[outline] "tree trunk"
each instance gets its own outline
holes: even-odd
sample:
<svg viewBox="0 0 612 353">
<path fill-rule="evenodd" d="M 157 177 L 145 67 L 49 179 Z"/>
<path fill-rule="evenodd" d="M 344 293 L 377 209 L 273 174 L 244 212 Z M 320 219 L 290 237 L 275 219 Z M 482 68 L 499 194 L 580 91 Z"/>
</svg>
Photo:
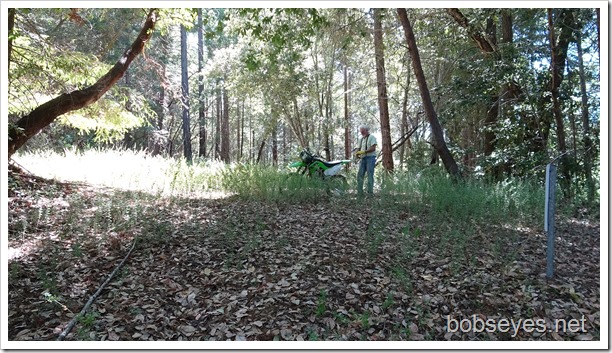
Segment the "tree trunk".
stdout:
<svg viewBox="0 0 612 353">
<path fill-rule="evenodd" d="M 229 107 L 229 99 L 227 91 L 224 86 L 222 93 L 223 101 L 223 110 L 221 132 L 221 159 L 226 163 L 230 163 L 230 140 Z"/>
<path fill-rule="evenodd" d="M 206 157 L 206 110 L 205 112 L 207 102 L 205 100 L 203 96 L 204 86 L 204 78 L 199 75 L 198 94 L 198 99 L 200 104 L 198 121 L 200 126 L 199 133 L 199 157 Z M 197 11 L 198 15 L 198 72 L 202 72 L 204 64 L 203 37 L 203 32 L 202 9 L 199 7 Z"/>
<path fill-rule="evenodd" d="M 349 102 L 349 86 L 348 71 L 348 67 L 349 66 L 345 65 L 343 70 L 344 86 L 344 141 L 345 159 L 349 159 L 351 156 L 350 127 Z M 348 170 L 348 164 L 347 167 Z"/>
<path fill-rule="evenodd" d="M 254 153 L 254 145 L 255 137 L 254 139 L 255 132 L 253 128 L 252 119 L 252 115 L 249 115 L 249 130 L 250 132 L 249 137 L 250 135 L 249 142 L 249 163 L 253 163 Z"/>
<path fill-rule="evenodd" d="M 8 44 L 8 71 L 6 72 L 10 72 L 10 66 L 12 50 L 13 37 L 13 33 L 15 17 L 15 8 L 9 8 L 8 11 L 8 37 L 9 35 Z"/>
<path fill-rule="evenodd" d="M 497 138 L 495 134 L 496 126 L 499 117 L 500 103 L 500 94 L 492 94 L 490 102 L 485 119 L 484 148 L 484 152 L 485 156 L 490 156 L 493 152 L 495 148 L 495 143 Z M 487 20 L 487 34 L 486 38 L 494 51 L 498 50 L 496 38 L 497 38 L 497 28 L 493 19 L 489 17 Z M 501 56 L 497 56 L 497 59 L 501 59 Z"/>
<path fill-rule="evenodd" d="M 485 34 L 476 27 L 456 8 L 448 8 L 447 12 L 458 24 L 466 29 L 470 37 L 485 54 L 492 56 L 494 60 L 499 61 L 501 57 L 498 50 L 496 38 L 496 27 L 492 18 L 487 19 L 487 26 Z M 490 99 L 484 123 L 484 139 L 483 143 L 485 156 L 489 156 L 494 152 L 496 139 L 495 130 L 495 126 L 498 119 L 500 104 L 500 96 L 497 94 L 493 94 Z"/>
<path fill-rule="evenodd" d="M 385 75 L 384 56 L 384 48 L 381 18 L 381 9 L 373 8 L 374 22 L 374 40 L 376 64 L 376 69 L 378 93 L 378 99 L 380 115 L 382 146 L 382 163 L 384 168 L 389 172 L 393 171 L 394 166 L 391 145 L 389 114 L 387 88 Z"/>
<path fill-rule="evenodd" d="M 219 82 L 217 82 L 216 103 L 216 117 L 215 132 L 214 143 L 215 159 L 221 159 L 220 149 L 221 135 L 221 128 L 222 102 L 221 91 L 219 87 Z"/>
<path fill-rule="evenodd" d="M 242 102 L 242 107 L 240 117 L 240 145 L 239 156 L 239 160 L 242 160 L 243 156 L 244 143 L 245 137 L 245 104 L 243 100 Z"/>
<path fill-rule="evenodd" d="M 513 43 L 513 24 L 511 10 L 509 9 L 501 9 L 501 17 L 502 39 L 502 43 Z"/>
<path fill-rule="evenodd" d="M 587 199 L 590 205 L 594 201 L 595 193 L 595 185 L 592 174 L 593 149 L 590 133 L 589 115 L 588 106 L 588 97 L 587 93 L 583 59 L 582 38 L 581 30 L 577 30 L 576 33 L 579 73 L 581 97 L 581 117 L 583 130 L 584 158 L 584 171 L 587 189 Z"/>
<path fill-rule="evenodd" d="M 499 53 L 496 46 L 492 41 L 487 35 L 483 33 L 470 23 L 470 21 L 456 8 L 446 8 L 447 12 L 456 22 L 467 30 L 469 35 L 481 50 L 482 52 L 487 54 L 492 55 L 497 58 L 499 57 Z"/>
<path fill-rule="evenodd" d="M 190 127 L 190 122 L 189 111 L 190 107 L 189 96 L 188 67 L 187 49 L 186 30 L 182 24 L 180 27 L 181 37 L 181 85 L 182 115 L 183 145 L 184 156 L 190 164 L 192 161 L 191 134 Z"/>
<path fill-rule="evenodd" d="M 236 155 L 236 160 L 239 161 L 240 155 L 241 132 L 240 129 L 240 103 L 236 101 L 236 128 L 235 132 L 236 140 L 236 152 L 235 157 Z"/>
<path fill-rule="evenodd" d="M 260 145 L 257 156 L 256 163 L 260 163 L 263 155 L 263 151 L 265 144 L 266 140 L 264 139 L 266 138 L 262 139 L 261 145 Z"/>
<path fill-rule="evenodd" d="M 144 46 L 150 38 L 153 32 L 157 18 L 157 9 L 152 9 L 147 16 L 147 18 L 137 38 L 110 70 L 104 75 L 94 84 L 86 88 L 62 94 L 39 106 L 27 115 L 18 120 L 15 124 L 9 124 L 8 159 L 32 137 L 49 125 L 58 117 L 65 113 L 83 108 L 95 102 L 99 99 L 124 75 L 132 61 L 143 51 Z"/>
<path fill-rule="evenodd" d="M 598 58 L 600 58 L 600 8 L 596 8 L 596 14 L 597 22 L 596 20 L 597 36 L 597 42 L 598 54 Z"/>
<path fill-rule="evenodd" d="M 484 123 L 484 152 L 485 156 L 490 156 L 494 152 L 495 146 L 496 137 L 495 132 L 495 125 L 497 121 L 499 108 L 499 96 L 495 94 L 491 96 L 491 97 Z"/>
<path fill-rule="evenodd" d="M 278 141 L 277 143 L 278 135 L 278 124 L 274 121 L 274 126 L 272 132 L 272 161 L 274 166 L 278 166 Z"/>
<path fill-rule="evenodd" d="M 563 9 L 560 14 L 562 22 L 562 29 L 557 42 L 554 29 L 553 10 L 548 8 L 548 21 L 550 38 L 551 58 L 551 80 L 550 89 L 553 108 L 552 111 L 556 124 L 556 128 L 558 143 L 558 149 L 561 155 L 559 168 L 561 177 L 560 184 L 565 195 L 569 197 L 571 193 L 570 187 L 571 183 L 571 177 L 569 167 L 569 159 L 566 153 L 566 141 L 564 124 L 559 97 L 559 88 L 563 79 L 563 75 L 565 68 L 565 61 L 567 57 L 567 52 L 575 23 L 572 10 Z"/>
<path fill-rule="evenodd" d="M 402 103 L 401 133 L 401 136 L 404 136 L 407 132 L 409 127 L 408 124 L 408 101 L 410 82 L 410 76 L 409 67 L 407 67 L 406 78 L 406 85 L 404 89 L 404 95 Z M 401 170 L 403 167 L 405 156 L 406 144 L 402 143 L 400 148 L 399 155 L 399 166 Z M 409 148 L 411 147 L 410 139 L 408 138 L 406 141 Z M 405 61 L 406 62 L 410 59 L 407 57 Z"/>
<path fill-rule="evenodd" d="M 398 7 L 397 11 L 404 30 L 405 37 L 409 50 L 411 56 L 413 69 L 417 80 L 425 112 L 428 118 L 431 128 L 434 141 L 434 147 L 441 159 L 448 173 L 455 177 L 459 177 L 460 173 L 459 168 L 446 145 L 442 128 L 438 120 L 436 112 L 435 112 L 421 64 L 420 58 L 414 35 L 413 30 L 407 15 L 406 9 Z"/>
</svg>

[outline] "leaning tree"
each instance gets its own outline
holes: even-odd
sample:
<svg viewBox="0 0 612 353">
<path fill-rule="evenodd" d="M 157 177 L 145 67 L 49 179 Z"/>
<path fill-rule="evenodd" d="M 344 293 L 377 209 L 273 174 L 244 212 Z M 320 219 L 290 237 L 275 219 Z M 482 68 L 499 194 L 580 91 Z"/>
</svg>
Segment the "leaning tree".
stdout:
<svg viewBox="0 0 612 353">
<path fill-rule="evenodd" d="M 143 50 L 145 45 L 151 37 L 158 18 L 158 9 L 151 9 L 148 13 L 144 24 L 137 37 L 132 44 L 123 54 L 110 70 L 96 81 L 93 85 L 67 93 L 62 94 L 37 107 L 14 123 L 9 124 L 8 131 L 9 135 L 8 148 L 8 154 L 9 158 L 31 138 L 55 121 L 58 117 L 66 113 L 86 107 L 98 101 L 126 72 L 132 62 Z"/>
</svg>

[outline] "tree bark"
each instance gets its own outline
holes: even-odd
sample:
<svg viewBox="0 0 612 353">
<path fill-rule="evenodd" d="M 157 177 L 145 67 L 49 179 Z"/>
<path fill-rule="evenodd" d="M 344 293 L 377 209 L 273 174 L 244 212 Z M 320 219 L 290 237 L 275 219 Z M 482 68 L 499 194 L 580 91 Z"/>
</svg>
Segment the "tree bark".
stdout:
<svg viewBox="0 0 612 353">
<path fill-rule="evenodd" d="M 198 120 L 200 128 L 199 131 L 199 151 L 198 155 L 201 157 L 206 157 L 206 113 L 205 109 L 207 109 L 205 100 L 203 96 L 204 86 L 204 80 L 203 76 L 199 76 L 198 92 L 199 108 L 198 114 L 199 112 Z M 202 9 L 199 7 L 197 11 L 198 15 L 198 71 L 201 73 L 203 69 L 204 62 L 203 41 L 203 30 Z"/>
<path fill-rule="evenodd" d="M 455 177 L 460 177 L 460 172 L 458 167 L 445 142 L 443 131 L 434 108 L 421 64 L 420 57 L 413 30 L 407 15 L 406 9 L 398 7 L 397 12 L 404 30 L 405 37 L 409 50 L 411 56 L 413 69 L 416 77 L 423 103 L 423 107 L 428 118 L 431 128 L 434 141 L 434 147 L 441 159 L 448 173 Z"/>
<path fill-rule="evenodd" d="M 499 52 L 496 45 L 492 42 L 491 38 L 486 35 L 482 31 L 470 24 L 469 20 L 461 13 L 459 9 L 455 8 L 447 8 L 446 11 L 456 22 L 467 30 L 468 34 L 482 51 L 487 54 L 492 55 L 497 59 L 499 56 Z"/>
<path fill-rule="evenodd" d="M 236 152 L 235 156 L 237 161 L 240 159 L 240 151 L 241 135 L 240 126 L 241 128 L 240 119 L 240 103 L 236 101 L 236 128 L 235 132 L 236 140 Z"/>
<path fill-rule="evenodd" d="M 600 8 L 596 8 L 596 14 L 597 22 L 596 20 L 597 36 L 597 41 L 598 55 L 598 59 L 600 56 L 600 15 Z"/>
<path fill-rule="evenodd" d="M 587 199 L 590 204 L 594 201 L 595 189 L 595 185 L 592 174 L 592 169 L 593 154 L 589 119 L 588 102 L 588 97 L 586 87 L 586 82 L 584 68 L 581 30 L 577 30 L 576 33 L 579 73 L 581 97 L 581 117 L 583 130 L 584 158 L 584 171 L 587 189 Z"/>
<path fill-rule="evenodd" d="M 257 163 L 259 164 L 263 155 L 263 150 L 266 142 L 265 138 L 263 138 L 258 151 L 256 162 Z"/>
<path fill-rule="evenodd" d="M 200 112 L 199 123 L 199 147 L 198 156 L 205 158 L 207 151 L 207 132 L 206 125 L 207 119 L 208 103 L 208 99 L 203 99 L 205 100 L 200 102 L 205 106 L 201 107 L 202 111 Z"/>
<path fill-rule="evenodd" d="M 389 114 L 387 88 L 385 75 L 384 54 L 384 48 L 381 18 L 381 9 L 373 8 L 374 24 L 374 40 L 376 64 L 376 69 L 378 93 L 378 102 L 379 106 L 382 141 L 382 163 L 385 170 L 389 172 L 393 171 L 394 166 L 391 145 Z"/>
<path fill-rule="evenodd" d="M 8 71 L 6 72 L 10 72 L 10 65 L 12 52 L 13 34 L 14 25 L 15 19 L 15 8 L 9 8 L 8 11 L 8 33 L 9 37 L 8 42 Z"/>
<path fill-rule="evenodd" d="M 569 160 L 565 150 L 567 150 L 564 124 L 559 97 L 559 88 L 563 79 L 563 75 L 565 68 L 565 64 L 569 44 L 575 24 L 573 10 L 569 9 L 562 9 L 560 13 L 562 28 L 559 36 L 559 40 L 556 39 L 554 27 L 553 10 L 548 8 L 548 20 L 550 40 L 551 56 L 551 77 L 550 88 L 552 104 L 552 111 L 556 124 L 556 128 L 558 143 L 558 149 L 561 155 L 559 168 L 561 177 L 560 184 L 565 195 L 569 197 L 571 193 L 570 187 L 571 183 L 571 176 L 569 166 Z"/>
<path fill-rule="evenodd" d="M 502 39 L 502 43 L 513 43 L 513 24 L 511 10 L 509 9 L 501 9 L 501 17 Z"/>
<path fill-rule="evenodd" d="M 190 127 L 190 119 L 189 112 L 190 108 L 189 95 L 188 66 L 186 31 L 186 29 L 182 24 L 180 27 L 181 43 L 181 88 L 182 114 L 183 148 L 184 156 L 190 164 L 192 161 L 191 134 Z"/>
<path fill-rule="evenodd" d="M 349 159 L 351 156 L 350 127 L 349 102 L 349 84 L 348 71 L 348 67 L 345 63 L 343 71 L 344 87 L 344 141 L 345 159 Z"/>
<path fill-rule="evenodd" d="M 278 166 L 278 140 L 277 142 L 278 136 L 278 124 L 274 121 L 274 126 L 272 132 L 272 162 L 274 166 Z"/>
<path fill-rule="evenodd" d="M 27 115 L 23 117 L 14 124 L 9 124 L 8 158 L 9 158 L 32 137 L 49 125 L 58 117 L 68 112 L 80 109 L 93 103 L 99 99 L 124 75 L 132 61 L 142 52 L 145 45 L 150 38 L 153 32 L 157 18 L 157 9 L 152 9 L 147 16 L 146 20 L 137 38 L 110 70 L 104 75 L 94 84 L 86 88 L 62 94 L 39 106 Z"/>
<path fill-rule="evenodd" d="M 220 149 L 221 137 L 221 132 L 222 110 L 222 102 L 221 91 L 219 87 L 219 81 L 217 82 L 216 103 L 216 115 L 215 132 L 214 143 L 215 159 L 221 159 Z"/>
<path fill-rule="evenodd" d="M 245 135 L 245 104 L 243 100 L 242 103 L 242 107 L 240 117 L 240 141 L 239 156 L 238 160 L 242 160 L 243 154 Z"/>
<path fill-rule="evenodd" d="M 230 144 L 229 111 L 229 99 L 227 91 L 224 86 L 222 93 L 223 101 L 223 110 L 221 130 L 221 159 L 226 163 L 230 163 Z"/>
<path fill-rule="evenodd" d="M 404 95 L 402 103 L 401 133 L 401 137 L 405 135 L 408 129 L 408 101 L 410 82 L 410 78 L 409 67 L 407 67 L 406 81 L 406 85 L 404 89 Z M 405 156 L 406 144 L 402 143 L 399 153 L 399 166 L 401 170 L 403 168 L 404 160 Z M 406 141 L 409 148 L 411 147 L 409 136 Z M 410 60 L 407 57 L 405 61 Z"/>
</svg>

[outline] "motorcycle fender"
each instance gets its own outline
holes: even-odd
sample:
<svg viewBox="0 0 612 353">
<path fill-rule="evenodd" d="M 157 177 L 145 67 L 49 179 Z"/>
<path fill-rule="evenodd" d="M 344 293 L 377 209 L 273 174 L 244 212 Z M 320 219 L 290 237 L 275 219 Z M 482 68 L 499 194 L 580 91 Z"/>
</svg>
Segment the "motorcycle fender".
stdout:
<svg viewBox="0 0 612 353">
<path fill-rule="evenodd" d="M 289 167 L 296 168 L 304 167 L 306 165 L 301 161 L 296 161 L 292 163 L 289 166 Z"/>
</svg>

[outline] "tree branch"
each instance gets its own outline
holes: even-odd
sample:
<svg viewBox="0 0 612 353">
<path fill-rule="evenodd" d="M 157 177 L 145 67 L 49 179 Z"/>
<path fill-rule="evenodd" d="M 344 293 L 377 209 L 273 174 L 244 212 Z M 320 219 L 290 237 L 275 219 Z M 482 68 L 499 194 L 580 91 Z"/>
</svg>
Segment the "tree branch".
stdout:
<svg viewBox="0 0 612 353">
<path fill-rule="evenodd" d="M 95 300 L 100 295 L 102 291 L 108 284 L 116 274 L 123 266 L 126 261 L 134 249 L 137 242 L 137 237 L 133 239 L 133 243 L 130 249 L 119 264 L 107 278 L 105 281 L 91 297 L 85 305 L 77 315 L 75 315 L 58 337 L 57 340 L 62 341 L 70 332 L 77 322 L 89 309 L 89 308 Z"/>
<path fill-rule="evenodd" d="M 95 83 L 90 86 L 80 90 L 76 90 L 69 93 L 64 93 L 34 109 L 31 113 L 21 118 L 17 123 L 9 125 L 9 133 L 8 154 L 9 158 L 32 137 L 49 125 L 58 117 L 68 112 L 80 109 L 89 105 L 95 102 L 99 99 L 124 75 L 132 61 L 142 52 L 146 43 L 150 38 L 153 32 L 157 18 L 157 9 L 151 9 L 145 22 L 137 38 L 110 70 Z"/>
<path fill-rule="evenodd" d="M 468 19 L 461 13 L 459 9 L 455 8 L 447 8 L 446 10 L 449 15 L 461 26 L 466 29 L 470 38 L 475 41 L 477 45 L 484 53 L 488 54 L 492 54 L 497 57 L 499 54 L 497 46 L 493 44 L 491 40 L 479 29 L 472 25 Z"/>
</svg>

